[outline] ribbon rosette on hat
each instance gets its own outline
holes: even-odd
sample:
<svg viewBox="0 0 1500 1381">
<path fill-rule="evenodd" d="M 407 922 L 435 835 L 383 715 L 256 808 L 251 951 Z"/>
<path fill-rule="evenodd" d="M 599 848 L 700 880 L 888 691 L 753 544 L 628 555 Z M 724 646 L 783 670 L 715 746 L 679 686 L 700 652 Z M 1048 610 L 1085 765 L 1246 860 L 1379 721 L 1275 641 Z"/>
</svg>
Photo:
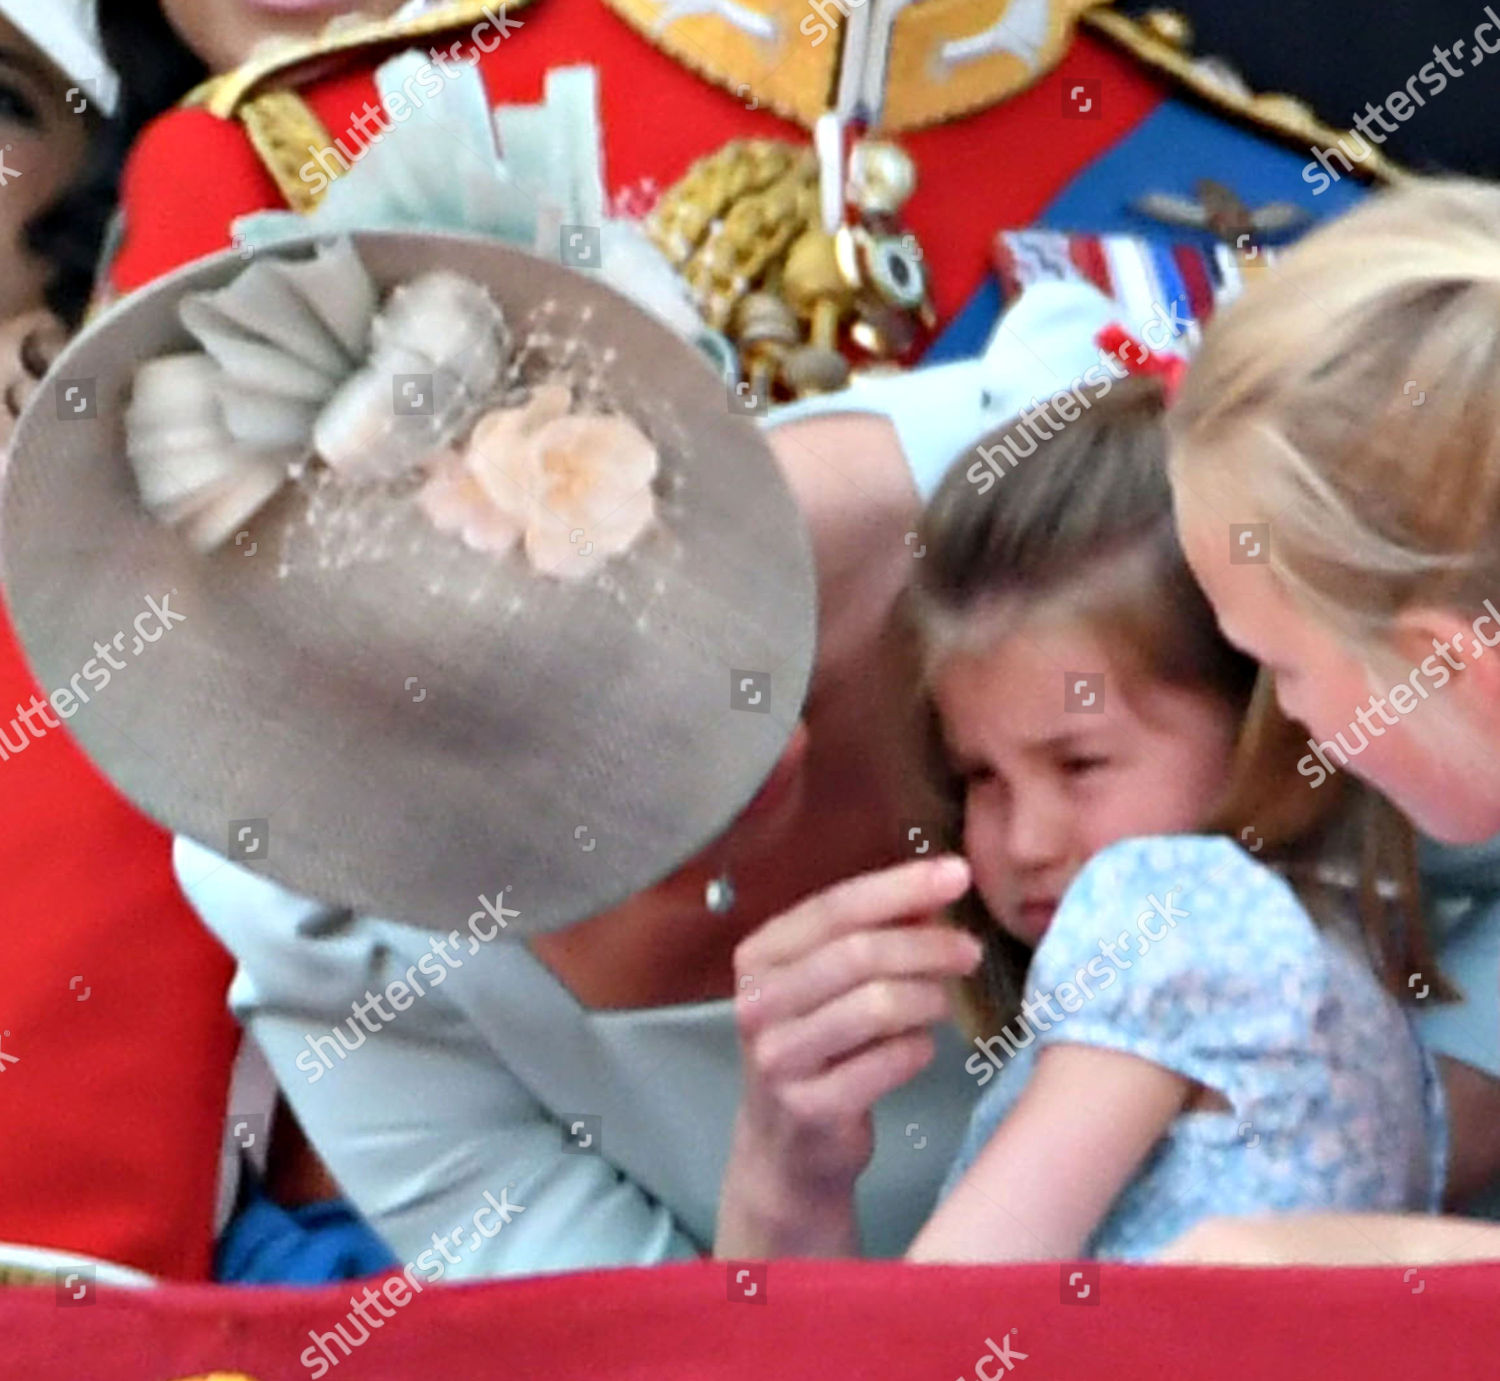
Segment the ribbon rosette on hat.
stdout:
<svg viewBox="0 0 1500 1381">
<path fill-rule="evenodd" d="M 655 516 L 656 447 L 627 416 L 578 413 L 568 384 L 540 382 L 523 402 L 484 409 L 524 388 L 510 371 L 515 349 L 503 313 L 480 285 L 449 272 L 430 272 L 395 288 L 385 303 L 346 239 L 309 261 L 256 263 L 225 288 L 184 298 L 178 316 L 206 353 L 173 353 L 139 368 L 125 420 L 127 445 L 144 505 L 203 552 L 218 547 L 310 464 L 326 465 L 334 480 L 363 485 L 427 476 L 417 503 L 441 530 L 459 533 L 470 547 L 500 556 L 520 542 L 534 569 L 578 579 L 631 546 Z"/>
<path fill-rule="evenodd" d="M 249 267 L 225 288 L 184 297 L 178 316 L 204 353 L 175 353 L 149 362 L 137 372 L 126 420 L 127 448 L 146 507 L 182 529 L 196 548 L 211 550 L 252 517 L 289 478 L 315 457 L 351 481 L 397 479 L 414 469 L 470 422 L 499 381 L 511 348 L 501 312 L 480 286 L 450 273 L 430 272 L 396 288 L 382 311 L 375 285 L 346 239 L 305 262 L 265 261 Z M 399 393 L 404 379 L 412 384 L 409 400 Z"/>
<path fill-rule="evenodd" d="M 814 569 L 804 520 L 758 427 L 726 407 L 722 380 L 694 345 L 594 277 L 490 241 L 451 235 L 377 232 L 263 250 L 250 270 L 235 251 L 201 261 L 117 304 L 71 344 L 18 426 L 0 501 L 0 554 L 14 623 L 42 685 L 76 690 L 68 728 L 118 787 L 168 827 L 222 853 L 233 850 L 232 822 L 268 821 L 253 868 L 300 892 L 373 914 L 447 930 L 503 888 L 517 934 L 555 928 L 604 911 L 698 853 L 748 804 L 783 750 L 808 686 L 816 630 Z M 97 691 L 79 674 L 150 599 L 170 599 L 173 627 Z M 773 713 L 742 713 L 731 698 L 732 675 L 766 674 Z M 95 400 L 85 415 L 62 405 L 67 386 Z"/>
</svg>

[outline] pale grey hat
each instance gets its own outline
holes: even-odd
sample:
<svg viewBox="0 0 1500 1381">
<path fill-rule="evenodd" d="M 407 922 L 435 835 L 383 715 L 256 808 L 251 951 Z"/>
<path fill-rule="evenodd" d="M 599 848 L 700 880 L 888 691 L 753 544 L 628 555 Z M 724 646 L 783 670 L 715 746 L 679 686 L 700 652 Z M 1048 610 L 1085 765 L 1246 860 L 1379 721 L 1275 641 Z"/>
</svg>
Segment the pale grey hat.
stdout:
<svg viewBox="0 0 1500 1381">
<path fill-rule="evenodd" d="M 813 662 L 816 620 L 814 568 L 805 523 L 767 444 L 751 421 L 731 411 L 722 381 L 692 346 L 594 278 L 491 242 L 441 235 L 355 235 L 352 249 L 383 294 L 436 269 L 482 286 L 504 314 L 527 385 L 559 379 L 628 417 L 657 445 L 656 522 L 635 545 L 578 580 L 539 575 L 519 555 L 478 552 L 431 524 L 399 493 L 342 503 L 303 476 L 206 556 L 145 508 L 126 456 L 126 410 L 138 364 L 193 345 L 179 308 L 242 278 L 246 262 L 232 251 L 188 267 L 116 305 L 68 348 L 20 422 L 4 487 L 0 551 L 12 619 L 55 712 L 119 789 L 163 824 L 304 893 L 394 919 L 447 930 L 502 888 L 517 932 L 546 931 L 598 913 L 664 876 L 713 840 L 748 802 L 780 755 L 799 714 Z M 313 245 L 301 244 L 262 257 L 311 265 Z"/>
</svg>

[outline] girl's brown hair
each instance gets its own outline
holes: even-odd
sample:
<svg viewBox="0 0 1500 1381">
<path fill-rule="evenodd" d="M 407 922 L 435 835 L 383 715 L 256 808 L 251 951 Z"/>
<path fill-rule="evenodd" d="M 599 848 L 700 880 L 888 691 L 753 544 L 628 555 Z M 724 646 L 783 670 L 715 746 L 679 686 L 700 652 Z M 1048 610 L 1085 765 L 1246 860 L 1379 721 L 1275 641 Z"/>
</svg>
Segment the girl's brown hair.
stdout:
<svg viewBox="0 0 1500 1381">
<path fill-rule="evenodd" d="M 1082 413 L 1037 445 L 1035 422 L 1024 418 L 985 437 L 951 467 L 923 517 L 921 539 L 926 548 L 908 602 L 924 655 L 926 679 L 951 652 L 997 640 L 1020 620 L 1048 608 L 1080 618 L 1117 650 L 1122 665 L 1141 678 L 1219 697 L 1241 715 L 1243 725 L 1228 790 L 1205 831 L 1227 834 L 1285 873 L 1320 920 L 1348 911 L 1333 904 L 1335 894 L 1353 892 L 1375 969 L 1398 994 L 1413 971 L 1434 975 L 1421 935 L 1412 834 L 1391 808 L 1342 776 L 1315 794 L 1294 767 L 1306 735 L 1278 713 L 1267 677 L 1219 634 L 1212 609 L 1194 581 L 1177 540 L 1166 463 L 1165 403 L 1159 379 L 1133 376 L 1093 396 L 1076 395 Z M 957 918 L 986 942 L 985 968 L 964 987 L 969 1022 L 982 1034 L 993 1034 L 1016 1015 L 1029 950 L 1003 930 L 971 895 L 957 909 Z M 944 760 L 935 713 L 928 707 L 930 756 L 953 842 L 962 838 L 963 790 Z M 1376 860 L 1401 860 L 1393 878 L 1378 877 Z"/>
</svg>

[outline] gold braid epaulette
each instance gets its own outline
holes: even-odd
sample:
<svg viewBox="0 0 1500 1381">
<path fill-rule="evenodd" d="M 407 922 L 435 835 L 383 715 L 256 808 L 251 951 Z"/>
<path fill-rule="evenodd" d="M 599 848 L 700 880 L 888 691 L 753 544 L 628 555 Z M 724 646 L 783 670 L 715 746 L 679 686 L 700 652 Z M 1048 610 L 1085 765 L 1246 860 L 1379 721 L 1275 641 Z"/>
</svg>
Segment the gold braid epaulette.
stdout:
<svg viewBox="0 0 1500 1381">
<path fill-rule="evenodd" d="M 1152 11 L 1142 23 L 1107 8 L 1092 10 L 1082 17 L 1082 24 L 1124 49 L 1144 65 L 1167 75 L 1195 96 L 1218 109 L 1245 120 L 1259 128 L 1303 148 L 1334 148 L 1351 133 L 1321 122 L 1306 103 L 1290 95 L 1271 93 L 1253 94 L 1238 90 L 1222 81 L 1185 50 L 1187 31 L 1185 25 L 1178 34 L 1171 33 L 1181 18 L 1171 11 Z M 1368 175 L 1390 183 L 1406 182 L 1415 175 L 1371 145 L 1367 154 L 1358 161 L 1357 168 Z"/>
<path fill-rule="evenodd" d="M 312 150 L 332 148 L 333 141 L 329 131 L 313 110 L 296 92 L 289 90 L 270 90 L 243 101 L 237 114 L 256 153 L 292 210 L 300 214 L 308 214 L 319 206 L 327 190 L 327 181 L 316 187 L 300 175 Z"/>
<path fill-rule="evenodd" d="M 377 20 L 339 24 L 316 39 L 283 45 L 195 88 L 181 104 L 205 110 L 222 119 L 238 119 L 256 152 L 291 209 L 303 214 L 316 209 L 327 189 L 326 180 L 317 191 L 300 175 L 310 148 L 331 148 L 333 139 L 323 122 L 294 88 L 296 74 L 310 65 L 372 49 L 399 46 L 481 24 L 498 8 L 505 16 L 530 4 L 533 0 L 455 0 L 448 5 L 405 21 Z"/>
</svg>

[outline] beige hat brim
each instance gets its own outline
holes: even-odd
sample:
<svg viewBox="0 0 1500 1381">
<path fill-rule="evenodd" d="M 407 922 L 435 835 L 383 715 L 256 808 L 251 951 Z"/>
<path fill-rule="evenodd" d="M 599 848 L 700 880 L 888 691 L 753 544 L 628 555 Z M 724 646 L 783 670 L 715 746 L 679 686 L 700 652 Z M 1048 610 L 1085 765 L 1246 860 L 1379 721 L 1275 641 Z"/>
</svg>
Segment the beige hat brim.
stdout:
<svg viewBox="0 0 1500 1381">
<path fill-rule="evenodd" d="M 582 321 L 608 391 L 661 448 L 659 527 L 590 581 L 538 577 L 520 558 L 478 554 L 428 528 L 413 508 L 376 559 L 314 561 L 306 492 L 290 488 L 231 545 L 202 557 L 142 509 L 124 453 L 123 410 L 139 362 L 192 344 L 176 318 L 183 294 L 221 287 L 245 266 L 233 252 L 197 263 L 119 304 L 68 349 L 20 423 L 2 497 L 0 548 L 13 620 L 42 686 L 76 692 L 67 727 L 129 798 L 165 825 L 305 893 L 383 916 L 448 931 L 503 889 L 513 932 L 543 932 L 601 912 L 662 877 L 714 839 L 753 796 L 794 728 L 811 672 L 816 625 L 814 568 L 805 523 L 758 428 L 729 409 L 722 381 L 693 348 L 596 280 L 491 242 L 441 235 L 368 234 L 353 238 L 366 267 L 384 289 L 438 266 L 484 283 L 515 324 L 544 311 L 553 324 Z M 150 599 L 185 617 L 151 640 Z M 767 688 L 751 707 L 735 689 L 735 672 Z M 100 663 L 103 646 L 124 669 Z"/>
</svg>

